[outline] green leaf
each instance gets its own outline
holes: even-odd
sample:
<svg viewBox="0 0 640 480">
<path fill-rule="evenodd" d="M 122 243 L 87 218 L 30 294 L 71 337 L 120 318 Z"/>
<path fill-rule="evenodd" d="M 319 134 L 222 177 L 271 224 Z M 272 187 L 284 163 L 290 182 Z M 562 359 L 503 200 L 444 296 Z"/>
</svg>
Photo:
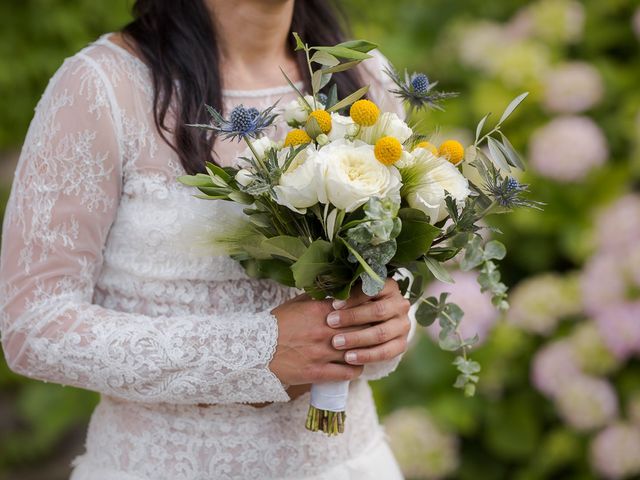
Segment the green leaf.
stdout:
<svg viewBox="0 0 640 480">
<path fill-rule="evenodd" d="M 475 139 L 475 143 L 477 144 L 485 124 L 491 113 L 489 113 L 483 117 L 478 124 L 476 130 Z"/>
<path fill-rule="evenodd" d="M 484 261 L 484 254 L 481 243 L 483 241 L 479 235 L 475 235 L 466 247 L 464 256 L 460 263 L 461 270 L 465 271 L 469 271 L 478 266 Z"/>
<path fill-rule="evenodd" d="M 378 47 L 378 45 L 374 43 L 360 39 L 356 39 L 358 40 L 353 40 L 340 43 L 336 46 L 344 47 L 366 53 Z"/>
<path fill-rule="evenodd" d="M 306 100 L 304 95 L 295 85 L 287 75 L 281 67 L 280 68 L 281 72 L 285 78 L 290 87 L 293 89 L 307 106 L 310 112 L 313 109 Z"/>
<path fill-rule="evenodd" d="M 317 51 L 311 56 L 310 61 L 315 62 L 319 64 L 327 66 L 332 67 L 339 64 L 340 62 L 336 57 L 326 52 L 322 51 Z"/>
<path fill-rule="evenodd" d="M 502 115 L 498 123 L 498 124 L 502 124 L 513 112 L 520 104 L 529 94 L 529 92 L 525 92 L 518 96 L 513 100 L 509 104 Z"/>
<path fill-rule="evenodd" d="M 505 157 L 500 148 L 498 141 L 491 137 L 488 137 L 487 140 L 490 153 L 490 157 L 494 164 L 501 169 L 509 173 L 510 169 L 508 162 Z"/>
<path fill-rule="evenodd" d="M 331 262 L 332 244 L 326 240 L 318 239 L 311 243 L 307 249 L 291 267 L 296 288 L 308 288 L 313 286 L 318 275 L 327 272 L 331 270 Z"/>
<path fill-rule="evenodd" d="M 422 326 L 429 326 L 434 323 L 439 314 L 439 309 L 435 306 L 430 303 L 424 301 L 420 301 L 420 303 L 415 313 L 416 319 L 418 323 Z M 430 300 L 435 303 L 436 301 L 435 297 L 431 297 L 428 301 Z"/>
<path fill-rule="evenodd" d="M 271 255 L 285 258 L 295 262 L 303 255 L 307 248 L 301 240 L 297 237 L 282 235 L 280 236 L 272 237 L 265 240 L 261 243 L 261 247 L 268 253 Z"/>
<path fill-rule="evenodd" d="M 331 73 L 324 73 L 324 70 L 318 70 L 313 73 L 312 78 L 312 88 L 314 92 L 319 92 L 323 87 L 327 85 L 331 78 Z"/>
<path fill-rule="evenodd" d="M 352 49 L 341 46 L 315 46 L 310 48 L 311 49 L 328 53 L 336 57 L 343 58 L 350 60 L 364 60 L 372 57 L 369 54 Z"/>
<path fill-rule="evenodd" d="M 305 48 L 305 45 L 301 38 L 300 37 L 297 32 L 294 32 L 292 33 L 294 37 L 296 42 L 296 46 L 295 51 L 302 50 L 306 49 Z"/>
<path fill-rule="evenodd" d="M 398 215 L 402 223 L 402 228 L 399 235 L 396 239 L 397 247 L 396 253 L 393 259 L 393 263 L 405 263 L 414 261 L 428 252 L 434 240 L 441 234 L 441 230 L 429 223 L 428 218 L 422 211 L 410 208 L 404 208 L 399 210 Z"/>
<path fill-rule="evenodd" d="M 510 164 L 519 169 L 523 171 L 527 168 L 525 166 L 520 156 L 504 134 L 500 132 L 502 139 L 502 144 L 503 152 L 505 153 Z"/>
<path fill-rule="evenodd" d="M 350 105 L 362 97 L 368 92 L 369 86 L 364 86 L 356 91 L 350 95 L 339 101 L 330 108 L 327 109 L 328 112 L 332 112 L 340 110 Z"/>
<path fill-rule="evenodd" d="M 338 64 L 337 65 L 322 69 L 322 72 L 327 73 L 336 73 L 348 70 L 349 69 L 354 67 L 360 63 L 361 63 L 361 60 L 356 60 L 354 61 L 346 62 Z"/>
<path fill-rule="evenodd" d="M 325 108 L 329 109 L 330 108 L 337 103 L 338 100 L 337 95 L 337 85 L 334 83 L 331 87 L 328 94 L 327 101 Z"/>
<path fill-rule="evenodd" d="M 310 116 L 307 120 L 305 126 L 305 130 L 310 138 L 314 139 L 320 135 L 322 131 L 315 117 Z"/>
<path fill-rule="evenodd" d="M 177 180 L 181 183 L 188 186 L 201 187 L 213 187 L 213 183 L 211 179 L 208 175 L 202 174 L 198 174 L 194 175 L 186 175 L 178 177 Z"/>
<path fill-rule="evenodd" d="M 254 200 L 252 196 L 240 191 L 233 191 L 227 195 L 230 199 L 237 203 L 251 205 L 254 201 Z"/>
<path fill-rule="evenodd" d="M 429 257 L 425 257 L 424 261 L 430 272 L 433 274 L 436 279 L 445 283 L 454 283 L 453 279 L 449 273 L 441 263 L 434 259 Z"/>
<path fill-rule="evenodd" d="M 240 262 L 249 276 L 255 278 L 269 278 L 281 284 L 292 287 L 296 286 L 290 265 L 278 259 L 267 259 L 261 260 L 255 259 L 251 259 Z"/>
</svg>

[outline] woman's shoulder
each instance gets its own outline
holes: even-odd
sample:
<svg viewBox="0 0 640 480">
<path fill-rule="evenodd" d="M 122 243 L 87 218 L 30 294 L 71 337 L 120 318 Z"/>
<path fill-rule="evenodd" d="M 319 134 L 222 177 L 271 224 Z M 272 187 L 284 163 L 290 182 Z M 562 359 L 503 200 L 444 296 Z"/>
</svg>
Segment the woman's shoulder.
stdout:
<svg viewBox="0 0 640 480">
<path fill-rule="evenodd" d="M 138 83 L 142 86 L 149 83 L 147 76 L 147 69 L 143 62 L 121 44 L 113 41 L 118 38 L 115 34 L 111 33 L 103 35 L 74 54 L 66 58 L 50 80 L 49 87 L 66 88 L 70 85 L 86 85 L 89 80 L 95 88 L 101 87 L 113 90 L 122 85 L 131 82 Z"/>
</svg>

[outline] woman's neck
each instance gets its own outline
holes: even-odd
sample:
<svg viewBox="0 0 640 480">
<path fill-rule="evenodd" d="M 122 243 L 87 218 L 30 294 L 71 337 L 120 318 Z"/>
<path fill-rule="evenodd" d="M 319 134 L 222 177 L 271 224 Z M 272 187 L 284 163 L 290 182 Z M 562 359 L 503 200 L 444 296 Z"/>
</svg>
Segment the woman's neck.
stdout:
<svg viewBox="0 0 640 480">
<path fill-rule="evenodd" d="M 293 14 L 294 0 L 206 0 L 214 22 L 221 59 L 220 71 L 225 88 L 238 89 L 251 89 L 271 87 L 284 84 L 284 80 L 280 71 L 281 66 L 293 80 L 298 80 L 300 76 L 289 45 L 289 33 Z"/>
</svg>

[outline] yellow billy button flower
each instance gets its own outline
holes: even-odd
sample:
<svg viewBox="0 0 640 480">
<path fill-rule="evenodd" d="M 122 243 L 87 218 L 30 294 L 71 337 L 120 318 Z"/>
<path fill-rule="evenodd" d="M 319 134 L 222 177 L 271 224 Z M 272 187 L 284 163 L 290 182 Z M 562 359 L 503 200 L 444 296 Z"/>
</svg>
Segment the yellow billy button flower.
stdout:
<svg viewBox="0 0 640 480">
<path fill-rule="evenodd" d="M 309 119 L 314 118 L 317 122 L 319 126 L 322 133 L 327 134 L 331 131 L 332 125 L 331 117 L 330 113 L 324 110 L 319 109 L 312 111 L 309 115 Z"/>
<path fill-rule="evenodd" d="M 431 143 L 427 141 L 422 141 L 415 145 L 414 150 L 420 148 L 424 149 L 430 152 L 435 156 L 438 156 L 438 150 L 436 146 Z"/>
<path fill-rule="evenodd" d="M 350 117 L 355 123 L 361 126 L 371 126 L 375 124 L 380 114 L 380 111 L 376 104 L 369 100 L 363 99 L 355 101 L 350 108 Z"/>
<path fill-rule="evenodd" d="M 462 161 L 464 157 L 464 149 L 461 143 L 455 140 L 447 140 L 441 144 L 438 151 L 438 155 L 445 158 L 450 162 L 455 165 L 456 165 Z"/>
<path fill-rule="evenodd" d="M 284 147 L 296 146 L 306 144 L 311 142 L 312 140 L 305 130 L 301 129 L 293 129 L 287 133 L 286 137 L 284 141 Z"/>
<path fill-rule="evenodd" d="M 374 153 L 377 160 L 385 165 L 390 166 L 400 159 L 402 152 L 402 146 L 398 139 L 390 136 L 386 136 L 379 139 L 376 143 L 374 149 Z"/>
</svg>

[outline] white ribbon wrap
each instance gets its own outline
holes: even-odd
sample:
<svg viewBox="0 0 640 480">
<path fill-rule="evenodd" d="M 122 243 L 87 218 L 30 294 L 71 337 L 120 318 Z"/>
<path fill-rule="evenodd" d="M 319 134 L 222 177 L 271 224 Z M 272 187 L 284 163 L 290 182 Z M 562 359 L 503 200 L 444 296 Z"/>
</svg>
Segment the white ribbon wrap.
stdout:
<svg viewBox="0 0 640 480">
<path fill-rule="evenodd" d="M 339 382 L 331 382 L 315 384 L 312 384 L 311 389 L 311 397 L 310 404 L 317 409 L 335 412 L 342 412 L 346 411 L 348 392 L 350 381 L 341 381 Z"/>
</svg>

